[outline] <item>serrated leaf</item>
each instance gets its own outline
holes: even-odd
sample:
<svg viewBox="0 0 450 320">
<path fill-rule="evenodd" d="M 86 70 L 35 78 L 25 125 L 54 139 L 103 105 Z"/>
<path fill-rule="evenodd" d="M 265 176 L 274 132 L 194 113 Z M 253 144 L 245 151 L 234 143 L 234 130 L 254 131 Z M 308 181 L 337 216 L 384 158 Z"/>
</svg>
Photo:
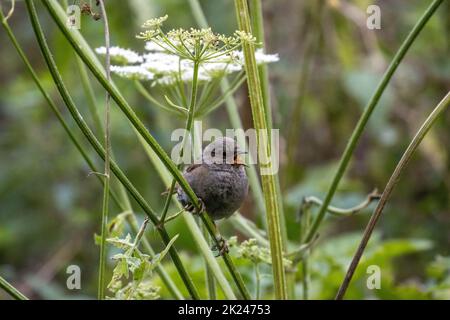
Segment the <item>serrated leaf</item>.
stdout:
<svg viewBox="0 0 450 320">
<path fill-rule="evenodd" d="M 118 248 L 123 249 L 127 249 L 132 248 L 134 244 L 131 241 L 131 236 L 130 234 L 126 234 L 128 235 L 123 239 L 116 237 L 106 239 L 107 242 Z"/>
</svg>

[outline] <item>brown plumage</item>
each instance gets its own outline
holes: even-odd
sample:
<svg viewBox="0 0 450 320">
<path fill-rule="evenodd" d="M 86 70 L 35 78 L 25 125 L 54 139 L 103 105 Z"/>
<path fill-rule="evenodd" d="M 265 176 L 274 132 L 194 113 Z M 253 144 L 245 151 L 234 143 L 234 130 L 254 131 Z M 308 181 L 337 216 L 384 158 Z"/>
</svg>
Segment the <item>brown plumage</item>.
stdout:
<svg viewBox="0 0 450 320">
<path fill-rule="evenodd" d="M 201 164 L 195 164 L 186 168 L 184 176 L 191 187 L 199 199 L 203 202 L 206 211 L 214 221 L 231 216 L 242 204 L 248 192 L 248 181 L 244 167 L 245 165 L 240 158 L 239 155 L 243 153 L 238 147 L 233 139 L 227 138 L 218 138 L 204 149 Z M 177 192 L 178 198 L 183 205 L 189 207 L 190 203 L 189 199 L 183 190 L 177 186 Z"/>
</svg>

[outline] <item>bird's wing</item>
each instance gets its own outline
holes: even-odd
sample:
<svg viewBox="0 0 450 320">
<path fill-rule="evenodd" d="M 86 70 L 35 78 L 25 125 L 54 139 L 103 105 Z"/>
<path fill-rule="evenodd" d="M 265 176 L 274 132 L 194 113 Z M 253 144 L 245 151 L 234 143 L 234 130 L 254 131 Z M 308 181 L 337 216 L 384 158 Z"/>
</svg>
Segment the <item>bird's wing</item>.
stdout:
<svg viewBox="0 0 450 320">
<path fill-rule="evenodd" d="M 185 170 L 185 172 L 190 172 L 201 166 L 201 164 L 195 164 L 188 166 Z"/>
</svg>

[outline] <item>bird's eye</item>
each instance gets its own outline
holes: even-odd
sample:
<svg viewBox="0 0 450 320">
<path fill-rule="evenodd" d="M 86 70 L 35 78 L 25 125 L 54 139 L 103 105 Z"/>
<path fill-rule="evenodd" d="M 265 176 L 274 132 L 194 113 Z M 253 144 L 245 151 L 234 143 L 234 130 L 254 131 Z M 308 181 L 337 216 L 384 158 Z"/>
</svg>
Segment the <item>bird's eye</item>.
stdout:
<svg viewBox="0 0 450 320">
<path fill-rule="evenodd" d="M 211 153 L 211 156 L 214 157 L 215 157 L 215 151 L 214 149 Z"/>
</svg>

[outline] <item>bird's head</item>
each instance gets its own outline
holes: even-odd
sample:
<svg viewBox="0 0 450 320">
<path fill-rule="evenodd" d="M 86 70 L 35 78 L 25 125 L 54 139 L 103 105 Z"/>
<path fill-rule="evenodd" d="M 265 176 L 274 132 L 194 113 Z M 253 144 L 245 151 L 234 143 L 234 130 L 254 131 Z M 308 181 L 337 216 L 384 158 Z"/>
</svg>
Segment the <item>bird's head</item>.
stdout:
<svg viewBox="0 0 450 320">
<path fill-rule="evenodd" d="M 203 162 L 207 164 L 215 164 L 219 165 L 226 164 L 236 166 L 246 166 L 245 162 L 242 156 L 245 152 L 239 148 L 235 140 L 227 137 L 221 137 L 216 139 L 206 147 L 203 152 Z"/>
</svg>

